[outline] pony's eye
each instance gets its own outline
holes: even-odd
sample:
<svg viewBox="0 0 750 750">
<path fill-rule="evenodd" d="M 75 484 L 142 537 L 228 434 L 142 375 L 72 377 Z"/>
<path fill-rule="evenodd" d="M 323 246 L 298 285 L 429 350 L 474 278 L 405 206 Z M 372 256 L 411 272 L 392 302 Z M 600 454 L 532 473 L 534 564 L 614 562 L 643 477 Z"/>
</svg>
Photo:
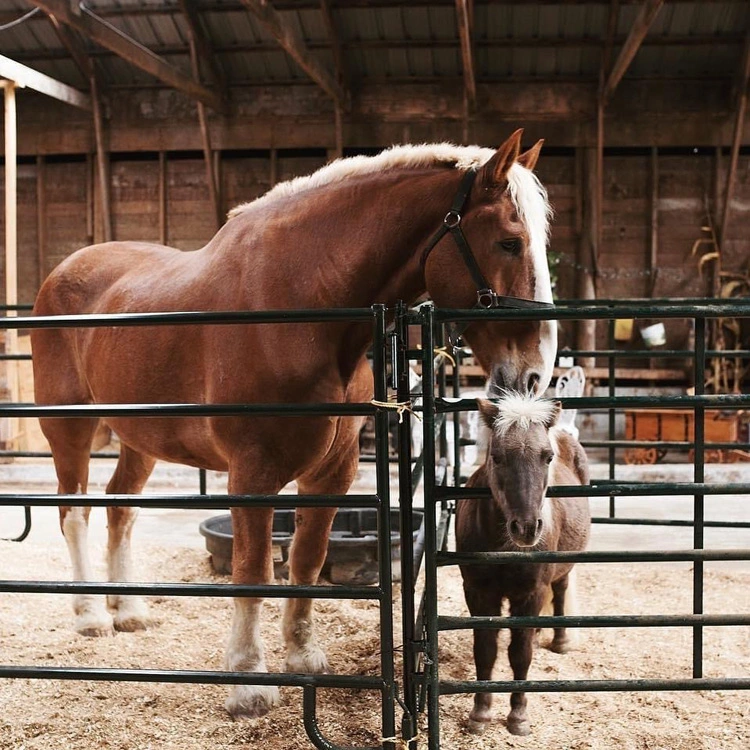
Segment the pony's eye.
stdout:
<svg viewBox="0 0 750 750">
<path fill-rule="evenodd" d="M 553 461 L 554 455 L 553 453 L 545 453 L 543 457 L 544 463 L 545 461 L 548 465 L 549 464 Z"/>
<path fill-rule="evenodd" d="M 514 237 L 498 241 L 495 243 L 497 247 L 505 252 L 515 255 L 519 254 L 521 250 L 521 242 L 518 237 Z"/>
</svg>

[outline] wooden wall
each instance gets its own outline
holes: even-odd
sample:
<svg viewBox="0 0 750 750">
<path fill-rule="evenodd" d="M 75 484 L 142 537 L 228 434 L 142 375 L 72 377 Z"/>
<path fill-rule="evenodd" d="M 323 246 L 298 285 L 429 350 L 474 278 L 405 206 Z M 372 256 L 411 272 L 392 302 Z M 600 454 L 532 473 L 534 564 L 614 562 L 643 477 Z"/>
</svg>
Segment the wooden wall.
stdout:
<svg viewBox="0 0 750 750">
<path fill-rule="evenodd" d="M 715 212 L 717 185 L 723 186 L 729 159 L 713 150 L 662 150 L 656 159 L 657 189 L 652 186 L 654 163 L 650 149 L 606 151 L 604 163 L 604 211 L 597 291 L 600 298 L 665 297 L 702 296 L 710 292 L 710 269 L 702 276 L 690 251 L 706 222 L 706 204 Z M 24 157 L 19 169 L 19 301 L 32 303 L 41 278 L 73 250 L 102 238 L 93 160 L 83 155 Z M 112 155 L 110 169 L 113 232 L 116 239 L 162 240 L 183 250 L 201 247 L 215 232 L 201 154 L 192 152 L 153 153 Z M 538 170 L 555 209 L 551 249 L 560 256 L 558 298 L 572 298 L 576 277 L 582 270 L 577 258 L 582 209 L 575 149 L 552 149 L 539 161 Z M 326 163 L 325 149 L 224 152 L 217 161 L 222 212 L 264 193 L 274 182 L 311 172 Z M 747 222 L 750 206 L 750 156 L 740 156 L 732 213 L 723 260 L 725 270 L 746 268 L 750 251 Z M 650 268 L 653 236 L 656 240 L 656 276 Z M 657 231 L 652 235 L 652 212 L 656 211 Z M 3 219 L 0 215 L 0 238 L 3 231 Z"/>
</svg>

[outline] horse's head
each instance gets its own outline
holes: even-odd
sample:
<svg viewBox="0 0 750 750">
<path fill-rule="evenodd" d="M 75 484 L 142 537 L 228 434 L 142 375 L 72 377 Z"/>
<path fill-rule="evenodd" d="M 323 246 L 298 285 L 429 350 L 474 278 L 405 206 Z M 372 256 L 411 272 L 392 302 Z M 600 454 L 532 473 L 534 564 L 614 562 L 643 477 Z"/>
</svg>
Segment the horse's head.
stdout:
<svg viewBox="0 0 750 750">
<path fill-rule="evenodd" d="M 486 469 L 492 496 L 506 520 L 508 534 L 512 542 L 519 547 L 535 546 L 551 523 L 549 501 L 546 497 L 550 466 L 554 454 L 548 431 L 556 422 L 561 410 L 560 402 L 537 398 L 513 392 L 505 392 L 497 403 L 481 400 L 477 402 L 483 420 L 491 431 L 486 462 Z"/>
<path fill-rule="evenodd" d="M 440 307 L 471 308 L 477 303 L 478 280 L 476 269 L 497 296 L 553 303 L 547 256 L 548 229 L 551 212 L 544 188 L 532 172 L 541 148 L 542 140 L 524 154 L 519 153 L 522 131 L 518 130 L 479 168 L 461 213 L 460 227 L 476 263 L 474 272 L 457 246 L 454 232 L 448 232 L 429 252 L 424 261 L 425 283 L 430 296 Z M 550 384 L 557 345 L 555 321 L 473 322 L 463 335 L 480 364 L 501 388 L 540 394 Z"/>
</svg>

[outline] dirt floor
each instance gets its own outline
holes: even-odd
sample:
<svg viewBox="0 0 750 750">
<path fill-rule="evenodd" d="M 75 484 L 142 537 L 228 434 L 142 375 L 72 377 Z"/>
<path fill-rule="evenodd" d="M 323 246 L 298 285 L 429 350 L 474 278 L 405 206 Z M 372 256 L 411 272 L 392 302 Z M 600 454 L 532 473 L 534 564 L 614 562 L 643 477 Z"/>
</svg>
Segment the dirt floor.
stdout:
<svg viewBox="0 0 750 750">
<path fill-rule="evenodd" d="M 198 750 L 232 748 L 294 749 L 312 747 L 301 726 L 301 690 L 282 687 L 282 705 L 266 717 L 252 722 L 234 723 L 222 709 L 227 687 L 217 686 L 57 681 L 17 679 L 0 681 L 0 749 L 5 750 Z M 507 695 L 495 696 L 498 721 L 479 739 L 464 730 L 472 696 L 452 696 L 441 699 L 441 747 L 450 749 L 537 748 L 552 750 L 746 750 L 750 745 L 750 698 L 739 692 L 533 694 L 529 698 L 533 735 L 517 739 L 506 732 Z M 157 625 L 149 631 L 93 640 L 74 634 L 68 597 L 36 594 L 3 594 L 0 598 L 0 663 L 10 665 L 118 667 L 168 669 L 220 669 L 231 616 L 231 601 L 155 597 L 150 604 Z M 689 678 L 691 666 L 691 630 L 675 629 L 585 630 L 579 651 L 562 656 L 538 648 L 530 678 Z M 580 614 L 661 614 L 690 612 L 691 573 L 685 565 L 651 566 L 579 565 Z M 364 601 L 318 603 L 320 627 L 333 672 L 376 675 L 378 669 L 377 604 Z M 379 745 L 379 697 L 371 692 L 330 690 L 320 693 L 319 721 L 326 738 L 339 745 Z M 228 580 L 213 574 L 207 554 L 198 548 L 136 544 L 142 580 L 185 582 Z M 62 539 L 45 545 L 30 539 L 21 544 L 0 542 L 0 579 L 67 579 L 69 567 Z M 706 628 L 705 633 L 705 677 L 750 676 L 750 628 Z M 750 570 L 706 568 L 706 611 L 712 613 L 750 613 Z M 441 636 L 440 657 L 442 679 L 472 679 L 471 634 L 455 631 Z M 440 570 L 441 614 L 466 614 L 458 570 Z M 270 670 L 280 670 L 283 658 L 278 639 L 281 602 L 268 601 L 264 629 Z M 501 648 L 496 677 L 510 678 L 510 671 Z M 507 631 L 499 635 L 505 645 Z"/>
</svg>

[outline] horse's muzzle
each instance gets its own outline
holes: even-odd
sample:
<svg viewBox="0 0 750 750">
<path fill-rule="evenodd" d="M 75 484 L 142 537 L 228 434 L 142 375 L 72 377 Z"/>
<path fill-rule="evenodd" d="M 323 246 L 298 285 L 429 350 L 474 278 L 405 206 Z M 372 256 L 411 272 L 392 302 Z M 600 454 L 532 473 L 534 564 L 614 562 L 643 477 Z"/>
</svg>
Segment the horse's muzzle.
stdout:
<svg viewBox="0 0 750 750">
<path fill-rule="evenodd" d="M 534 521 L 524 522 L 520 522 L 514 519 L 508 523 L 508 531 L 513 543 L 520 547 L 531 547 L 538 543 L 542 533 L 543 527 L 543 520 L 539 518 Z"/>
</svg>

